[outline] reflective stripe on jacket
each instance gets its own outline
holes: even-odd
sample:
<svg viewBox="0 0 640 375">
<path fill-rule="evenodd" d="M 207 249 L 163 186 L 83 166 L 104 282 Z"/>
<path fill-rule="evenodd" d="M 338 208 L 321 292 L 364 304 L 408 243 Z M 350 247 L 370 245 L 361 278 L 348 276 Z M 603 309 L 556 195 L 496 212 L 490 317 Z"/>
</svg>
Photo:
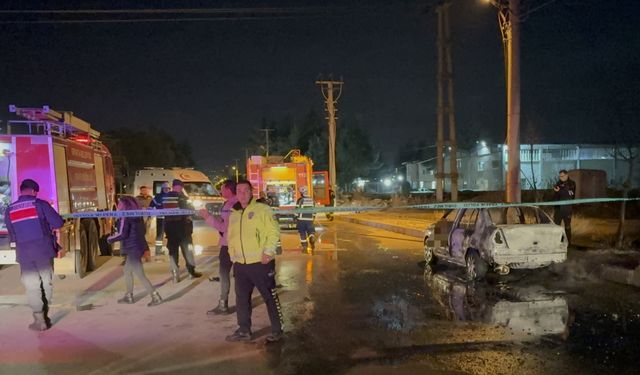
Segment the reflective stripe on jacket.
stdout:
<svg viewBox="0 0 640 375">
<path fill-rule="evenodd" d="M 236 204 L 229 217 L 228 234 L 228 238 L 229 253 L 233 262 L 248 264 L 261 262 L 263 253 L 274 257 L 280 234 L 279 226 L 271 208 L 252 199 L 249 203 L 246 208 L 242 209 L 240 202 Z"/>
</svg>

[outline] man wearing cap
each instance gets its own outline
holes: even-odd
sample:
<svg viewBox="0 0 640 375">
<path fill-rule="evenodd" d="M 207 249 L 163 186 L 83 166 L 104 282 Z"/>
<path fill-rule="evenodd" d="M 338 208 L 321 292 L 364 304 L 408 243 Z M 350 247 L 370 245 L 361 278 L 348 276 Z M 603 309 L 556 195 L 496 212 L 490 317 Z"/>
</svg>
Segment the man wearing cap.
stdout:
<svg viewBox="0 0 640 375">
<path fill-rule="evenodd" d="M 193 224 L 189 216 L 184 215 L 178 216 L 166 216 L 164 219 L 164 230 L 167 237 L 167 247 L 169 251 L 172 269 L 171 271 L 173 280 L 175 283 L 179 282 L 179 257 L 178 250 L 181 250 L 186 263 L 186 266 L 191 278 L 197 278 L 203 275 L 195 270 L 195 262 L 193 254 L 189 248 Z M 172 183 L 172 191 L 166 194 L 163 198 L 162 204 L 164 209 L 188 209 L 187 197 L 183 191 L 183 182 L 175 178 Z"/>
<path fill-rule="evenodd" d="M 299 213 L 297 219 L 296 225 L 300 238 L 302 250 L 303 253 L 314 251 L 315 240 L 314 215 L 313 213 Z M 298 199 L 296 204 L 297 208 L 314 208 L 314 202 L 312 198 L 307 195 L 307 187 L 302 185 L 299 189 L 300 193 L 300 198 Z"/>
<path fill-rule="evenodd" d="M 5 221 L 11 242 L 15 244 L 16 250 L 16 259 L 20 266 L 21 274 L 21 280 L 25 288 L 29 304 L 33 311 L 34 322 L 28 326 L 31 330 L 43 331 L 51 327 L 51 322 L 47 315 L 52 296 L 53 259 L 57 255 L 59 247 L 53 231 L 62 227 L 65 221 L 46 201 L 36 198 L 39 188 L 38 184 L 34 180 L 26 179 L 20 184 L 20 196 L 17 201 L 11 204 L 5 212 Z"/>
</svg>

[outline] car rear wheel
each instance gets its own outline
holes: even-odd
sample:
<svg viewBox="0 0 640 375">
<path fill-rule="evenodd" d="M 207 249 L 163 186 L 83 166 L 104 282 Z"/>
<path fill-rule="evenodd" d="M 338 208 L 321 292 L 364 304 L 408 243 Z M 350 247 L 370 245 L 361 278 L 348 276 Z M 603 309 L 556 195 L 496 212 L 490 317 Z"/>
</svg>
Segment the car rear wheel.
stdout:
<svg viewBox="0 0 640 375">
<path fill-rule="evenodd" d="M 485 277 L 488 268 L 486 263 L 480 256 L 477 250 L 473 249 L 469 249 L 467 253 L 465 258 L 466 264 L 466 270 L 467 278 L 472 281 L 479 280 Z"/>
<path fill-rule="evenodd" d="M 437 259 L 434 253 L 433 248 L 428 246 L 427 242 L 427 238 L 425 238 L 424 241 L 424 256 L 426 264 L 427 265 L 431 265 L 436 263 Z"/>
</svg>

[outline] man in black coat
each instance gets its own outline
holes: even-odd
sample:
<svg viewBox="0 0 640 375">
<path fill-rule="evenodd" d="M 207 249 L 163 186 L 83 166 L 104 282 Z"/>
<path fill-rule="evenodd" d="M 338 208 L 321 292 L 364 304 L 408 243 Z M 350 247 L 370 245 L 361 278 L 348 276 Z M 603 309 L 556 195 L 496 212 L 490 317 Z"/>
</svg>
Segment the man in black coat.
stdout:
<svg viewBox="0 0 640 375">
<path fill-rule="evenodd" d="M 559 179 L 553 188 L 555 193 L 554 196 L 554 200 L 559 201 L 570 200 L 575 199 L 576 183 L 570 179 L 567 171 L 563 169 L 559 173 Z M 554 221 L 557 226 L 564 222 L 564 225 L 568 243 L 571 244 L 571 227 L 572 205 L 559 205 L 554 207 Z"/>
</svg>

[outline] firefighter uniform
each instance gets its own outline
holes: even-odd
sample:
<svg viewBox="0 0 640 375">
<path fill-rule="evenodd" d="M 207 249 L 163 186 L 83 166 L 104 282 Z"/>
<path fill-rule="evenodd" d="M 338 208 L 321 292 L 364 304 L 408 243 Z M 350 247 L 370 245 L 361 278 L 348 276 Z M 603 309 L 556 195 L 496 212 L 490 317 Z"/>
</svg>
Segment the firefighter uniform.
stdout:
<svg viewBox="0 0 640 375">
<path fill-rule="evenodd" d="M 29 194 L 22 194 L 17 201 L 9 205 L 5 213 L 5 221 L 11 242 L 15 243 L 17 261 L 20 266 L 21 280 L 26 290 L 29 304 L 33 311 L 34 321 L 28 328 L 35 330 L 47 330 L 51 324 L 47 315 L 52 296 L 53 259 L 57 255 L 58 247 L 53 230 L 61 228 L 65 221 L 47 202 Z M 38 192 L 39 186 L 35 181 L 28 179 L 21 182 L 21 192 L 29 191 Z"/>
<path fill-rule="evenodd" d="M 164 229 L 167 239 L 167 247 L 169 251 L 172 275 L 174 282 L 179 282 L 179 250 L 181 250 L 186 263 L 186 267 L 191 277 L 201 277 L 200 273 L 196 272 L 194 256 L 190 248 L 191 236 L 193 229 L 193 224 L 190 217 L 186 216 L 168 216 L 164 218 Z M 188 209 L 187 197 L 182 192 L 171 191 L 163 196 L 162 205 L 164 209 Z M 174 181 L 174 187 L 177 182 Z"/>
<path fill-rule="evenodd" d="M 164 232 L 164 217 L 160 216 L 156 216 L 156 230 L 155 251 L 155 255 L 161 255 L 162 253 L 163 242 Z M 150 208 L 159 209 L 163 209 L 163 204 L 164 198 L 170 191 L 170 187 L 168 182 L 162 183 L 162 191 L 154 196 L 152 200 L 149 205 Z"/>
<path fill-rule="evenodd" d="M 314 213 L 299 213 L 297 218 L 296 227 L 299 233 L 302 248 L 302 252 L 309 252 L 314 250 L 315 242 Z M 296 204 L 297 208 L 314 208 L 314 203 L 313 199 L 307 196 L 307 188 L 303 186 L 300 189 L 301 197 L 298 199 Z"/>
</svg>

